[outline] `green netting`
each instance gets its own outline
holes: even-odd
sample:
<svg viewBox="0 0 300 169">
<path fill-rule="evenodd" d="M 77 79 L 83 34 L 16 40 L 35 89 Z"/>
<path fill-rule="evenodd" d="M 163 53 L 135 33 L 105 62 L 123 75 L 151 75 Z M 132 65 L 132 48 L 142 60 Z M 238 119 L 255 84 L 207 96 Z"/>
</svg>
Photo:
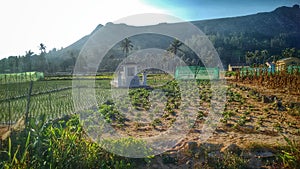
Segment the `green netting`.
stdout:
<svg viewBox="0 0 300 169">
<path fill-rule="evenodd" d="M 176 70 L 175 75 L 175 79 L 202 79 L 206 80 L 213 79 L 219 79 L 219 68 L 208 68 L 197 66 L 180 66 L 182 67 L 177 67 Z"/>
<path fill-rule="evenodd" d="M 300 66 L 291 66 L 293 65 L 289 66 L 288 65 L 287 72 L 291 74 L 295 72 L 300 72 Z"/>
<path fill-rule="evenodd" d="M 249 76 L 254 76 L 256 74 L 258 76 L 259 76 L 261 72 L 262 73 L 264 74 L 267 70 L 268 74 L 274 73 L 275 70 L 274 69 L 266 68 L 252 68 L 248 67 L 246 68 L 242 68 L 240 72 L 241 75 L 244 76 L 248 75 Z"/>
<path fill-rule="evenodd" d="M 32 81 L 35 81 L 44 79 L 44 73 L 42 72 L 21 72 L 23 73 L 18 73 L 4 74 L 0 74 L 0 84 L 16 83 Z"/>
</svg>

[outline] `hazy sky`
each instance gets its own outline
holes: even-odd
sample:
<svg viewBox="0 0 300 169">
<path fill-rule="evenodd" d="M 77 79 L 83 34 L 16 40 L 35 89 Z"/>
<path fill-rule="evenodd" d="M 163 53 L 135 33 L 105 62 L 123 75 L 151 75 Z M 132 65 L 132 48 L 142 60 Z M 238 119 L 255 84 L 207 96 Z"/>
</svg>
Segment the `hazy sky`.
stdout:
<svg viewBox="0 0 300 169">
<path fill-rule="evenodd" d="M 277 7 L 285 5 L 291 6 L 297 3 L 300 4 L 300 0 L 194 0 L 188 1 L 180 0 L 1 0 L 0 5 L 0 20 L 1 24 L 0 31 L 0 58 L 11 56 L 24 55 L 26 51 L 31 50 L 39 54 L 38 48 L 39 44 L 43 43 L 47 46 L 47 50 L 54 48 L 66 47 L 79 39 L 85 35 L 89 34 L 98 24 L 103 24 L 114 21 L 127 16 L 135 14 L 148 13 L 162 13 L 172 15 L 188 21 L 195 20 L 235 16 L 267 11 L 271 11 Z"/>
</svg>

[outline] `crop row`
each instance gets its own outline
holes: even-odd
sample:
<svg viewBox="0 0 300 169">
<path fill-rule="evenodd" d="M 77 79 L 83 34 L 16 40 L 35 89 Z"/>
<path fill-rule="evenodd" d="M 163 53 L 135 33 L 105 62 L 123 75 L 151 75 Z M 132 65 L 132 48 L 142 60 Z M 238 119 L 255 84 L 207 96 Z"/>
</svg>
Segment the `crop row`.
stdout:
<svg viewBox="0 0 300 169">
<path fill-rule="evenodd" d="M 29 93 L 30 82 L 26 82 L 22 83 L 4 84 L 0 84 L 0 101 L 7 100 L 17 99 L 18 98 L 27 97 Z M 51 80 L 49 81 L 37 81 L 33 82 L 32 93 L 30 94 L 34 95 L 47 93 L 65 89 L 69 88 L 73 88 L 72 87 L 73 80 Z M 105 89 L 110 87 L 109 82 L 109 80 L 96 80 L 95 82 L 90 80 L 80 80 L 80 81 L 76 83 L 82 86 L 89 86 L 94 85 L 93 87 Z"/>
<path fill-rule="evenodd" d="M 120 117 L 117 121 L 122 123 L 125 120 L 121 118 L 131 119 L 135 121 L 157 123 L 168 119 L 174 122 L 180 109 L 183 110 L 193 107 L 201 106 L 201 103 L 206 102 L 210 104 L 210 102 L 214 95 L 211 88 L 212 86 L 209 81 L 201 81 L 197 83 L 183 82 L 179 85 L 176 81 L 171 81 L 162 86 L 152 89 L 145 89 L 141 88 L 135 89 L 129 89 L 129 92 L 125 89 L 118 89 L 110 90 L 108 86 L 108 81 L 96 81 L 95 88 L 88 87 L 91 85 L 91 81 L 82 81 L 72 88 L 64 90 L 54 90 L 53 92 L 45 93 L 41 92 L 47 90 L 56 85 L 63 87 L 71 85 L 71 81 L 64 81 L 55 81 L 56 83 L 53 81 L 48 81 L 46 86 L 44 82 L 38 82 L 39 86 L 34 83 L 33 91 L 41 93 L 41 94 L 31 96 L 29 108 L 29 115 L 36 118 L 43 114 L 47 115 L 48 119 L 55 119 L 72 113 L 90 109 L 97 110 L 102 114 L 107 121 L 114 121 L 116 117 Z M 0 123 L 16 122 L 21 117 L 25 115 L 27 103 L 27 97 L 10 100 L 0 102 Z M 192 112 L 179 112 L 182 113 L 189 114 Z M 195 84 L 194 88 L 190 86 Z"/>
<path fill-rule="evenodd" d="M 266 70 L 261 69 L 259 72 L 251 71 L 247 71 L 243 74 L 237 73 L 236 76 L 236 80 L 240 81 L 244 83 L 249 83 L 257 85 L 264 86 L 268 88 L 279 89 L 285 89 L 291 92 L 296 92 L 298 95 L 300 92 L 300 72 L 297 70 L 291 70 L 291 74 L 290 72 L 289 74 L 287 70 L 283 70 L 279 72 L 274 73 L 270 73 Z"/>
<path fill-rule="evenodd" d="M 73 95 L 72 96 L 72 89 L 65 90 L 51 93 L 31 96 L 30 100 L 29 111 L 29 117 L 38 117 L 42 114 L 46 114 L 48 119 L 55 119 L 63 116 L 69 114 L 73 113 L 77 110 L 84 109 L 92 106 L 90 101 L 84 97 L 80 98 L 76 98 L 77 94 Z M 25 115 L 27 104 L 27 98 L 22 98 L 20 99 L 4 101 L 0 102 L 0 124 L 14 123 L 23 116 Z M 99 102 L 103 102 L 105 93 L 105 91 L 98 89 L 96 93 L 97 93 L 96 97 Z M 81 102 L 75 102 L 77 104 L 74 104 L 75 99 Z M 74 88 L 73 92 L 77 92 Z M 84 90 L 82 89 L 77 89 L 78 90 Z"/>
</svg>

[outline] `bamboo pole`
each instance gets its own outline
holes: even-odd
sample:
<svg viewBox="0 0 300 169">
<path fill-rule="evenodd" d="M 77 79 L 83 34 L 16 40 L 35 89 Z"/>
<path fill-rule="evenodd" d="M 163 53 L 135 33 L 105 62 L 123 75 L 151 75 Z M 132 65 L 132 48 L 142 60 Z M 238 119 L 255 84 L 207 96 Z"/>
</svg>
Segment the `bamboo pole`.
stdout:
<svg viewBox="0 0 300 169">
<path fill-rule="evenodd" d="M 27 125 L 29 117 L 30 102 L 31 95 L 32 91 L 33 81 L 30 81 L 29 91 L 28 92 L 27 103 L 25 117 L 25 124 Z"/>
</svg>

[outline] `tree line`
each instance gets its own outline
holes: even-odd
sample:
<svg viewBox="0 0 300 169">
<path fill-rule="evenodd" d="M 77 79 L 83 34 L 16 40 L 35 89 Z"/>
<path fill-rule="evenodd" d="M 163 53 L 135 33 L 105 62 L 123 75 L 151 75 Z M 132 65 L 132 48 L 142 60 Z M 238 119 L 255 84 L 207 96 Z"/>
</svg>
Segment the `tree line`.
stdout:
<svg viewBox="0 0 300 169">
<path fill-rule="evenodd" d="M 256 34 L 236 33 L 223 34 L 218 33 L 208 35 L 208 37 L 214 46 L 219 55 L 224 66 L 236 63 L 245 63 L 250 65 L 257 64 L 261 64 L 272 61 L 276 62 L 279 59 L 287 57 L 296 57 L 300 58 L 300 45 L 294 35 L 282 34 L 272 37 L 268 37 Z M 30 50 L 26 51 L 23 56 L 12 56 L 0 60 L 0 73 L 12 73 L 34 71 L 38 71 L 51 74 L 57 72 L 72 72 L 73 67 L 74 67 L 80 51 L 80 49 L 74 49 L 63 53 L 62 50 L 56 50 L 55 48 L 49 51 L 46 50 L 47 46 L 42 43 L 39 46 L 40 53 L 36 54 Z M 133 37 L 124 39 L 118 45 L 108 52 L 103 61 L 99 67 L 99 71 L 114 71 L 120 62 L 132 51 L 140 49 L 140 45 L 143 48 L 150 46 L 151 48 L 152 39 L 147 39 L 150 41 L 140 42 L 146 44 L 136 44 L 132 43 L 136 40 Z M 199 58 L 185 43 L 175 39 L 173 39 L 166 50 L 178 56 L 188 65 L 203 65 Z M 88 66 L 85 62 L 81 62 L 87 67 Z M 167 46 L 164 44 L 158 44 L 161 46 Z"/>
</svg>

